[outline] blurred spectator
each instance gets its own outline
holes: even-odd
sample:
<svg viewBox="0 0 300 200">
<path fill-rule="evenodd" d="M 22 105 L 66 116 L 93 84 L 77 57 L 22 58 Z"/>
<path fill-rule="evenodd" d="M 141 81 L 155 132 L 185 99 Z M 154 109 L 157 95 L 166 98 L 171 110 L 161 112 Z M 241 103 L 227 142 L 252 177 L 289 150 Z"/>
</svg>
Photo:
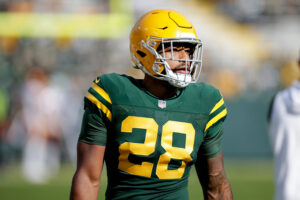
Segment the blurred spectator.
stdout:
<svg viewBox="0 0 300 200">
<path fill-rule="evenodd" d="M 300 176 L 299 172 L 300 166 L 300 157 L 299 159 L 300 151 L 300 106 L 300 59 L 299 57 L 298 66 L 298 81 L 295 81 L 292 86 L 278 93 L 275 97 L 273 105 L 271 107 L 269 126 L 270 130 L 270 139 L 273 147 L 275 166 L 275 200 L 300 200 L 300 195 L 299 191 L 300 185 Z"/>
<path fill-rule="evenodd" d="M 80 127 L 80 118 L 82 110 L 82 95 L 81 90 L 83 89 L 77 76 L 67 76 L 63 73 L 57 72 L 48 75 L 43 68 L 34 67 L 28 69 L 24 83 L 21 89 L 21 105 L 14 115 L 8 131 L 1 138 L 0 150 L 1 154 L 5 155 L 2 160 L 9 160 L 7 156 L 13 156 L 12 161 L 17 155 L 11 151 L 22 150 L 22 170 L 23 174 L 28 181 L 35 183 L 42 183 L 46 182 L 58 171 L 62 157 L 66 161 L 71 161 L 75 164 L 76 156 L 73 150 L 76 146 L 78 136 Z"/>
<path fill-rule="evenodd" d="M 60 163 L 60 151 L 59 144 L 61 140 L 61 122 L 59 116 L 61 108 L 61 92 L 56 88 L 50 86 L 48 81 L 48 76 L 42 68 L 33 68 L 28 71 L 27 78 L 25 82 L 22 97 L 22 118 L 27 132 L 26 135 L 26 140 L 23 152 L 22 169 L 24 176 L 30 181 L 36 183 L 43 183 L 54 174 L 58 171 Z"/>
</svg>

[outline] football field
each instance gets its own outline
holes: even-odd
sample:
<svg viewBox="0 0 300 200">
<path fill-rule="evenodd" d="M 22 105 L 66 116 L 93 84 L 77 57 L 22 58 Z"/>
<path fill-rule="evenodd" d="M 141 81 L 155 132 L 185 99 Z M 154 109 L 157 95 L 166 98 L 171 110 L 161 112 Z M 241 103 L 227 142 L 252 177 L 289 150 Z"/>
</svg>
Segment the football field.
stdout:
<svg viewBox="0 0 300 200">
<path fill-rule="evenodd" d="M 20 200 L 18 199 L 27 200 L 37 200 L 41 199 L 46 200 L 63 200 L 68 199 L 72 177 L 75 169 L 73 165 L 64 164 L 61 169 L 59 174 L 51 179 L 49 183 L 41 185 L 28 184 L 21 176 L 20 167 L 16 165 L 5 169 L 1 168 L 0 175 L 0 199 L 7 200 Z M 244 161 L 238 160 L 226 160 L 225 164 L 227 175 L 230 181 L 233 191 L 234 199 L 241 200 L 271 200 L 272 198 L 274 189 L 273 184 L 273 168 L 271 160 L 248 160 Z M 203 199 L 202 194 L 196 174 L 193 168 L 189 182 L 190 200 Z M 103 199 L 105 190 L 106 180 L 105 174 L 102 178 L 102 187 L 99 192 L 99 199 Z"/>
</svg>

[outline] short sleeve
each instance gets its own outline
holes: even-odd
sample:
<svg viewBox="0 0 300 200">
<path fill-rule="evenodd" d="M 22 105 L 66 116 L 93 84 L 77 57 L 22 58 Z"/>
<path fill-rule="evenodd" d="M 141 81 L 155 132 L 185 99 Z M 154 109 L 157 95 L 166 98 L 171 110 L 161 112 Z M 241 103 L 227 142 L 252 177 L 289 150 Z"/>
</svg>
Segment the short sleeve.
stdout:
<svg viewBox="0 0 300 200">
<path fill-rule="evenodd" d="M 210 111 L 208 121 L 206 125 L 204 134 L 205 134 L 203 143 L 200 147 L 198 154 L 200 156 L 209 157 L 209 158 L 217 156 L 221 151 L 221 143 L 223 136 L 223 123 L 226 118 L 227 114 L 227 110 L 223 99 L 221 95 L 219 93 L 219 100 Z"/>
<path fill-rule="evenodd" d="M 104 89 L 103 85 L 102 85 L 99 76 L 92 84 L 84 98 L 84 108 L 85 110 L 82 121 L 82 125 L 79 140 L 80 141 L 90 144 L 102 145 L 105 146 L 107 137 L 107 129 L 108 125 L 112 118 L 111 111 L 111 102 L 110 98 L 108 94 Z"/>
</svg>

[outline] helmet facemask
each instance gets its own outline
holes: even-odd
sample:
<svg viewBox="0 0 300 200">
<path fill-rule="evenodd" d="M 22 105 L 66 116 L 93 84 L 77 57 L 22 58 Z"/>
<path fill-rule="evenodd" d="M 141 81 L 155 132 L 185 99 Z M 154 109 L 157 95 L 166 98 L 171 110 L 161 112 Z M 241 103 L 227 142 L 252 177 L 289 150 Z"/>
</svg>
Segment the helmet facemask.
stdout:
<svg viewBox="0 0 300 200">
<path fill-rule="evenodd" d="M 202 43 L 199 39 L 195 38 L 166 38 L 150 37 L 147 42 L 141 41 L 141 45 L 143 45 L 150 53 L 154 55 L 155 59 L 151 68 L 148 69 L 142 65 L 137 58 L 134 58 L 138 65 L 137 67 L 142 70 L 149 75 L 155 78 L 162 80 L 168 81 L 172 85 L 179 88 L 186 87 L 190 83 L 196 82 L 198 79 L 201 71 L 202 65 Z M 173 53 L 173 47 L 179 44 L 183 46 L 190 46 L 189 59 L 180 59 L 174 58 Z M 185 68 L 185 73 L 175 73 L 170 67 L 167 61 L 172 61 L 178 61 L 182 62 Z M 165 50 L 168 47 L 170 47 L 171 58 L 165 56 Z"/>
</svg>

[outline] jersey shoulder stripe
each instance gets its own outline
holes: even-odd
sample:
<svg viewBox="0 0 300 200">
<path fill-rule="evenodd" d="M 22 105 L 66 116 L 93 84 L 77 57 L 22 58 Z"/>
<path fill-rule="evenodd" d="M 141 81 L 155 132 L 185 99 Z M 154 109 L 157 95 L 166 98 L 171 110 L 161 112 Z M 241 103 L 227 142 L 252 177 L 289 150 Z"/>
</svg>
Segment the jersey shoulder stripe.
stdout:
<svg viewBox="0 0 300 200">
<path fill-rule="evenodd" d="M 102 103 L 94 96 L 89 92 L 88 92 L 85 97 L 91 102 L 97 106 L 106 116 L 111 122 L 112 119 L 112 115 L 110 110 Z"/>
<path fill-rule="evenodd" d="M 206 131 L 212 126 L 220 120 L 226 117 L 227 113 L 227 110 L 225 106 L 223 98 L 221 98 L 221 100 L 217 102 L 213 108 L 210 112 L 209 117 L 209 121 L 207 123 L 204 131 Z"/>
<path fill-rule="evenodd" d="M 97 78 L 89 89 L 85 97 L 87 99 L 92 103 L 99 109 L 100 109 L 109 120 L 110 122 L 112 119 L 112 111 L 111 113 L 112 106 L 112 102 L 107 92 L 101 87 L 101 83 L 99 78 Z"/>
<path fill-rule="evenodd" d="M 111 104 L 112 104 L 111 100 L 107 92 L 98 85 L 95 83 L 94 82 L 91 88 L 94 90 L 102 97 L 108 102 Z"/>
<path fill-rule="evenodd" d="M 223 97 L 213 108 L 210 113 L 211 115 L 213 113 L 223 105 L 224 105 L 224 102 Z"/>
</svg>

